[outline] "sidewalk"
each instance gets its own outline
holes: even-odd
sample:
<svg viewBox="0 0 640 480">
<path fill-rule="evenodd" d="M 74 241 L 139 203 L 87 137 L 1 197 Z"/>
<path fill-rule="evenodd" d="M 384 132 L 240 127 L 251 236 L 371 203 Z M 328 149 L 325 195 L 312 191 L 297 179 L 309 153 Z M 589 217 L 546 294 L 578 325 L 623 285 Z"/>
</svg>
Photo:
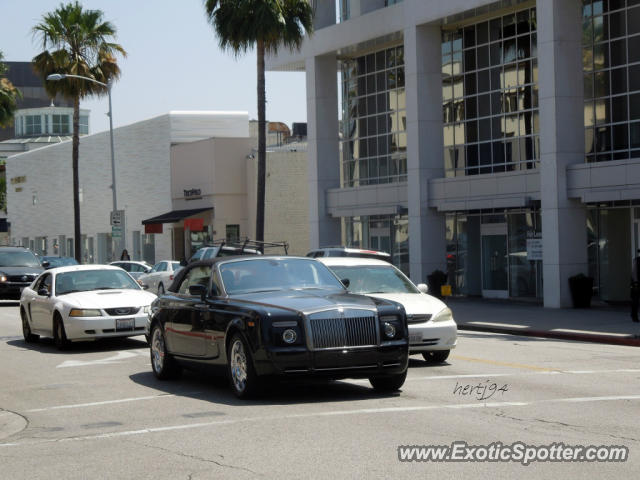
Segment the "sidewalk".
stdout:
<svg viewBox="0 0 640 480">
<path fill-rule="evenodd" d="M 453 312 L 459 330 L 467 330 L 561 339 L 631 346 L 640 346 L 640 323 L 632 323 L 628 308 L 610 306 L 602 304 L 597 304 L 588 309 L 557 309 L 545 308 L 538 304 L 531 304 L 524 302 L 470 298 L 453 298 L 444 300 Z"/>
</svg>

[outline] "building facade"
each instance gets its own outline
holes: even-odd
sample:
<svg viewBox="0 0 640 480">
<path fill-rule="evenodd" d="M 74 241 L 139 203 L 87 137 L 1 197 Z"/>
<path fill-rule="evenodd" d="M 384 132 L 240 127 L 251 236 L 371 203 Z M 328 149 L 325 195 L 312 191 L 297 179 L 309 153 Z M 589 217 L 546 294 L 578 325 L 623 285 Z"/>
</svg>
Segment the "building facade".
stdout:
<svg viewBox="0 0 640 480">
<path fill-rule="evenodd" d="M 315 31 L 298 52 L 282 52 L 266 62 L 269 70 L 305 70 L 307 89 L 311 247 L 340 243 L 388 250 L 417 283 L 437 268 L 447 272 L 454 293 L 490 297 L 539 299 L 548 307 L 571 306 L 568 277 L 581 273 L 594 277 L 596 293 L 605 301 L 627 300 L 631 260 L 640 243 L 640 0 L 450 0 L 446 2 L 417 0 L 333 0 L 316 2 Z"/>
<path fill-rule="evenodd" d="M 124 214 L 117 227 L 110 224 L 112 204 L 109 131 L 81 137 L 79 162 L 82 253 L 84 263 L 106 263 L 118 259 L 125 247 L 133 260 L 144 260 L 150 263 L 165 259 L 187 259 L 201 246 L 214 240 L 255 236 L 255 217 L 256 162 L 247 112 L 172 112 L 154 118 L 114 129 L 117 203 Z M 11 244 L 27 246 L 41 255 L 74 256 L 71 174 L 71 140 L 58 144 L 11 156 L 7 160 L 7 206 Z M 293 247 L 293 253 L 302 253 L 308 242 L 308 217 L 282 216 L 290 201 L 307 212 L 307 204 L 299 186 L 304 186 L 307 175 L 305 155 L 270 153 L 267 162 L 267 235 L 278 235 L 266 240 L 287 240 Z"/>
</svg>

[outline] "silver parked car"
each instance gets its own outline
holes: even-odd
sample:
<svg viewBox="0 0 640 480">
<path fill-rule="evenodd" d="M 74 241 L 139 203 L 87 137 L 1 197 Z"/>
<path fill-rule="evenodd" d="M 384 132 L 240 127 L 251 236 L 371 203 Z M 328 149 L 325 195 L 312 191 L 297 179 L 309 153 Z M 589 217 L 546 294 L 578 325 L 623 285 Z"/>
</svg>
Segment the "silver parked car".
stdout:
<svg viewBox="0 0 640 480">
<path fill-rule="evenodd" d="M 175 275 L 182 267 L 178 261 L 172 260 L 165 260 L 156 263 L 148 273 L 142 275 L 137 279 L 139 284 L 151 292 L 161 295 L 165 293 L 173 281 Z"/>
</svg>

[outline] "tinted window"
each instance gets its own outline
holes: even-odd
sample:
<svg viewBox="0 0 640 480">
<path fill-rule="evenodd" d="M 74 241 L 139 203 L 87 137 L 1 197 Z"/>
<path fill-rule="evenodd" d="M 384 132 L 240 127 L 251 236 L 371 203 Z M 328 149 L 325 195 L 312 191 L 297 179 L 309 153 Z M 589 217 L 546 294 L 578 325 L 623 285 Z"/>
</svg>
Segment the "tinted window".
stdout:
<svg viewBox="0 0 640 480">
<path fill-rule="evenodd" d="M 189 286 L 198 284 L 201 285 L 208 286 L 209 280 L 211 273 L 211 266 L 205 265 L 203 266 L 198 266 L 189 270 L 186 274 L 181 283 L 178 292 L 181 294 L 189 295 Z"/>
<path fill-rule="evenodd" d="M 32 252 L 25 250 L 17 250 L 13 251 L 0 251 L 0 266 L 5 267 L 42 267 L 36 256 Z"/>
<path fill-rule="evenodd" d="M 227 263 L 220 266 L 220 272 L 225 289 L 228 294 L 301 288 L 343 288 L 342 284 L 331 273 L 324 265 L 313 260 L 301 259 L 263 259 L 259 260 L 250 260 Z"/>
</svg>

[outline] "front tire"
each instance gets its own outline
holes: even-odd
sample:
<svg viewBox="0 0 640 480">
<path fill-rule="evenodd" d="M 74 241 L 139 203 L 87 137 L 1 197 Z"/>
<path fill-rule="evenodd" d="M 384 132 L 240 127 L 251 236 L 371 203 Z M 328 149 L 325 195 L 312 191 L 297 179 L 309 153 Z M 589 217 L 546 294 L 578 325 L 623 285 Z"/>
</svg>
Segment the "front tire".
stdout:
<svg viewBox="0 0 640 480">
<path fill-rule="evenodd" d="M 369 378 L 370 383 L 375 390 L 381 392 L 394 392 L 400 390 L 406 379 L 407 373 L 406 371 L 401 374 L 393 375 L 386 376 L 374 377 Z"/>
<path fill-rule="evenodd" d="M 159 324 L 155 323 L 153 327 L 149 344 L 152 369 L 155 376 L 160 380 L 172 379 L 178 377 L 181 372 L 181 368 L 172 355 L 168 352 L 163 331 Z"/>
<path fill-rule="evenodd" d="M 445 362 L 449 355 L 451 350 L 444 350 L 442 351 L 436 351 L 426 352 L 422 354 L 425 361 L 429 363 L 441 363 Z"/>
<path fill-rule="evenodd" d="M 67 338 L 65 329 L 63 321 L 59 314 L 54 315 L 53 327 L 54 343 L 58 350 L 65 350 L 69 348 L 70 343 Z"/>
<path fill-rule="evenodd" d="M 255 396 L 261 391 L 261 384 L 260 379 L 256 373 L 254 368 L 250 351 L 242 337 L 236 333 L 232 337 L 227 354 L 228 375 L 233 393 L 240 399 L 250 398 Z"/>
<path fill-rule="evenodd" d="M 20 313 L 21 317 L 22 325 L 23 336 L 26 343 L 31 343 L 35 342 L 39 339 L 39 335 L 33 334 L 31 331 L 26 312 L 21 307 Z"/>
</svg>

